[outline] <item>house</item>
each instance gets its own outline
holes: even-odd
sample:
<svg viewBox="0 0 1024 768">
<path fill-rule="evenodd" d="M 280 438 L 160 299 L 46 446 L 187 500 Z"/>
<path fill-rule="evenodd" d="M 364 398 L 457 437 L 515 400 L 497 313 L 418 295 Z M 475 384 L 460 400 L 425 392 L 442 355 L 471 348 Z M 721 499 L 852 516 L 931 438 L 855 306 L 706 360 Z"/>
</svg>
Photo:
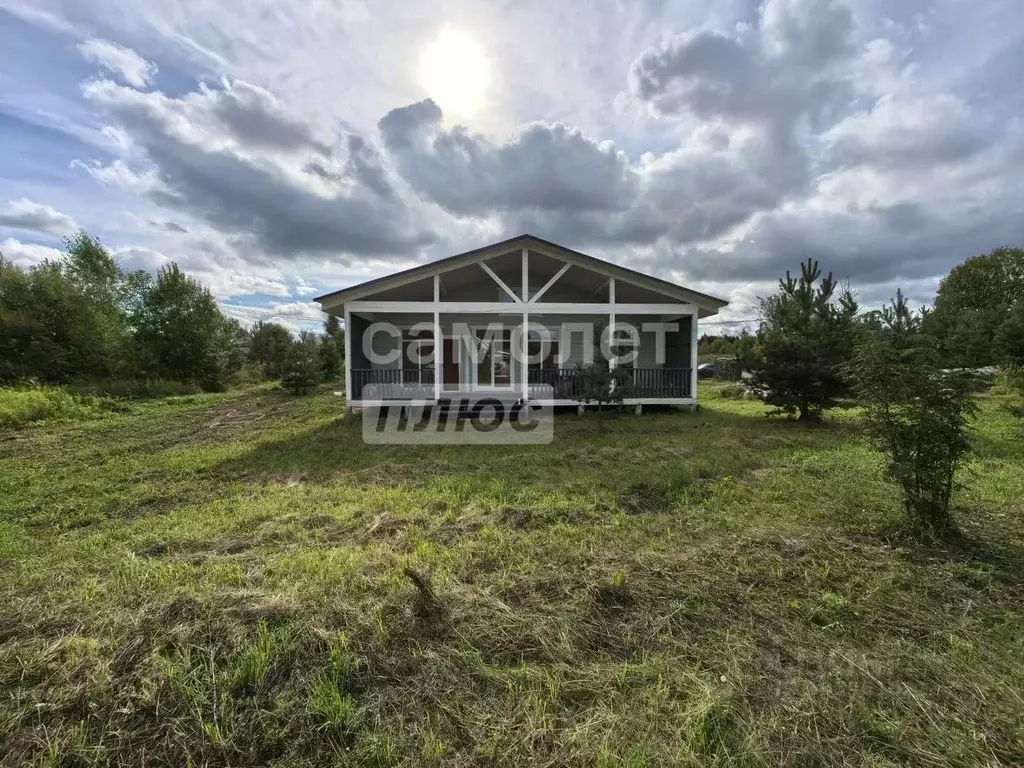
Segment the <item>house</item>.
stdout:
<svg viewBox="0 0 1024 768">
<path fill-rule="evenodd" d="M 693 405 L 696 401 L 698 319 L 716 314 L 726 301 L 599 259 L 530 235 L 523 235 L 318 297 L 323 312 L 345 318 L 345 389 L 347 408 L 397 404 L 435 404 L 473 393 L 546 405 L 579 405 L 582 364 L 591 363 L 603 351 L 611 366 L 628 368 L 632 385 L 626 405 L 661 404 Z M 603 331 L 604 347 L 596 334 Z"/>
</svg>

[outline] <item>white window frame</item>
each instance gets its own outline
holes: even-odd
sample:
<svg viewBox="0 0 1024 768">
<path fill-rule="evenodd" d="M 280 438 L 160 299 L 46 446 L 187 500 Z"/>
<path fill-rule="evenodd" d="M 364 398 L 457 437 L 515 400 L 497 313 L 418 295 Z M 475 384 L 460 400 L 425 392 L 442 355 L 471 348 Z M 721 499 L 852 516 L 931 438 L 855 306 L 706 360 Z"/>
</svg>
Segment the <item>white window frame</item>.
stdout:
<svg viewBox="0 0 1024 768">
<path fill-rule="evenodd" d="M 468 349 L 463 359 L 468 363 L 467 369 L 470 373 L 467 384 L 471 391 L 482 391 L 507 392 L 513 390 L 517 384 L 514 378 L 515 367 L 512 352 L 512 327 L 506 327 L 506 324 L 502 323 L 502 332 L 509 332 L 509 339 L 501 341 L 507 344 L 509 357 L 509 385 L 495 385 L 495 359 L 493 351 L 490 356 L 491 380 L 490 385 L 480 385 L 479 380 L 479 364 L 474 362 Z M 474 325 L 469 328 L 474 334 L 474 344 L 478 341 L 475 337 L 475 331 L 484 331 L 488 330 L 488 325 Z M 464 346 L 460 343 L 460 349 Z"/>
</svg>

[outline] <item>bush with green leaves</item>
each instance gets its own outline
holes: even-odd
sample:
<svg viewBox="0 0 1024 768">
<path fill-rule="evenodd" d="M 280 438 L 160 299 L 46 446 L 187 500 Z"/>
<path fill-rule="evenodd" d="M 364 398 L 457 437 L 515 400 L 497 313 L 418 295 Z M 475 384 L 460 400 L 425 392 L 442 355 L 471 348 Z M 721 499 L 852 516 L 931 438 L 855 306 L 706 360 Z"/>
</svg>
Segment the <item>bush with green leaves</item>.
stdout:
<svg viewBox="0 0 1024 768">
<path fill-rule="evenodd" d="M 1024 366 L 1024 298 L 1010 309 L 996 328 L 993 335 L 993 350 L 997 361 L 1002 365 L 1020 367 Z"/>
<path fill-rule="evenodd" d="M 105 413 L 116 408 L 112 401 L 89 396 L 83 396 L 60 387 L 40 385 L 28 385 L 15 388 L 0 388 L 0 429 L 18 427 L 39 422 L 68 422 L 100 417 Z"/>
<path fill-rule="evenodd" d="M 1001 366 L 996 373 L 992 380 L 991 393 L 999 395 L 1024 395 L 1024 366 L 1012 365 Z"/>
<path fill-rule="evenodd" d="M 281 386 L 291 394 L 300 395 L 310 394 L 315 391 L 320 380 L 319 342 L 316 334 L 308 331 L 303 331 L 297 340 L 293 342 L 281 380 Z"/>
<path fill-rule="evenodd" d="M 741 399 L 745 397 L 748 391 L 746 385 L 739 383 L 735 383 L 722 386 L 718 389 L 718 396 L 723 399 Z"/>
<path fill-rule="evenodd" d="M 915 529 L 926 536 L 942 536 L 956 530 L 950 511 L 957 469 L 970 451 L 968 428 L 976 408 L 972 393 L 976 384 L 969 373 L 944 371 L 933 340 L 921 332 L 920 316 L 911 311 L 900 293 L 891 305 L 876 315 L 876 322 L 865 328 L 854 350 L 850 369 L 861 401 L 864 405 L 868 435 L 875 446 L 887 456 L 887 472 L 901 487 L 905 510 Z"/>
<path fill-rule="evenodd" d="M 579 400 L 585 404 L 595 404 L 600 415 L 604 407 L 613 404 L 621 404 L 623 400 L 632 395 L 632 382 L 629 369 L 623 368 L 613 368 L 606 360 L 597 360 L 587 365 L 581 364 L 578 368 L 581 382 Z"/>
<path fill-rule="evenodd" d="M 823 411 L 836 406 L 851 391 L 844 367 L 848 363 L 853 344 L 858 306 L 848 289 L 836 295 L 838 284 L 830 274 L 824 278 L 817 262 L 809 259 L 801 268 L 800 278 L 794 278 L 787 272 L 776 294 L 761 300 L 757 358 L 753 362 L 752 390 L 768 405 L 777 406 L 769 414 L 796 415 L 800 421 L 820 421 Z"/>
<path fill-rule="evenodd" d="M 67 389 L 82 395 L 123 399 L 154 399 L 201 394 L 202 388 L 194 382 L 186 382 L 164 379 L 107 379 L 90 379 L 84 382 L 78 382 L 67 385 Z"/>
</svg>

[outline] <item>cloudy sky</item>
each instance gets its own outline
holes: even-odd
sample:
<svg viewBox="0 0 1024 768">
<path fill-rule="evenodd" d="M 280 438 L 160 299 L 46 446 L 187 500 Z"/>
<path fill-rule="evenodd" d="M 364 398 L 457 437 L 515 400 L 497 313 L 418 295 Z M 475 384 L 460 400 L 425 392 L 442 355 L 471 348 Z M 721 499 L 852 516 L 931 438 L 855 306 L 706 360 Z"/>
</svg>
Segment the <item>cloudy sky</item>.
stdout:
<svg viewBox="0 0 1024 768">
<path fill-rule="evenodd" d="M 26 266 L 57 252 L 61 236 L 81 226 L 100 237 L 126 266 L 154 270 L 173 260 L 203 280 L 240 319 L 279 316 L 295 327 L 318 319 L 312 296 L 525 231 L 732 300 L 723 319 L 746 319 L 777 276 L 811 255 L 852 284 L 868 306 L 884 301 L 900 286 L 917 302 L 930 302 L 939 278 L 961 259 L 1003 244 L 1024 245 L 1024 8 L 1019 0 L 636 0 L 583 1 L 363 0 L 0 0 L 0 252 Z"/>
</svg>

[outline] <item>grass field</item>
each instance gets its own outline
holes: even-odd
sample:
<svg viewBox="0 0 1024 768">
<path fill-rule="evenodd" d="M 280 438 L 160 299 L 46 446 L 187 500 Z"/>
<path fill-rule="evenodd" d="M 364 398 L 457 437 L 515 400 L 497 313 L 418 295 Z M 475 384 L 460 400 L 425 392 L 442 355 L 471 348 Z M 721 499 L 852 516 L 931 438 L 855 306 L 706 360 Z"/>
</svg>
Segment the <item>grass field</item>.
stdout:
<svg viewBox="0 0 1024 768">
<path fill-rule="evenodd" d="M 541 447 L 369 447 L 329 393 L 299 400 L 268 389 L 140 403 L 78 423 L 42 424 L 0 434 L 0 765 L 558 766 L 771 765 L 1011 765 L 1024 763 L 1024 451 L 1021 424 L 999 397 L 984 397 L 973 459 L 956 500 L 964 539 L 927 549 L 900 534 L 900 502 L 861 436 L 855 412 L 838 413 L 816 429 L 765 419 L 759 404 L 705 397 L 703 412 L 614 417 L 600 436 L 591 417 L 559 416 L 553 445 Z M 409 573 L 431 580 L 419 589 Z"/>
</svg>

